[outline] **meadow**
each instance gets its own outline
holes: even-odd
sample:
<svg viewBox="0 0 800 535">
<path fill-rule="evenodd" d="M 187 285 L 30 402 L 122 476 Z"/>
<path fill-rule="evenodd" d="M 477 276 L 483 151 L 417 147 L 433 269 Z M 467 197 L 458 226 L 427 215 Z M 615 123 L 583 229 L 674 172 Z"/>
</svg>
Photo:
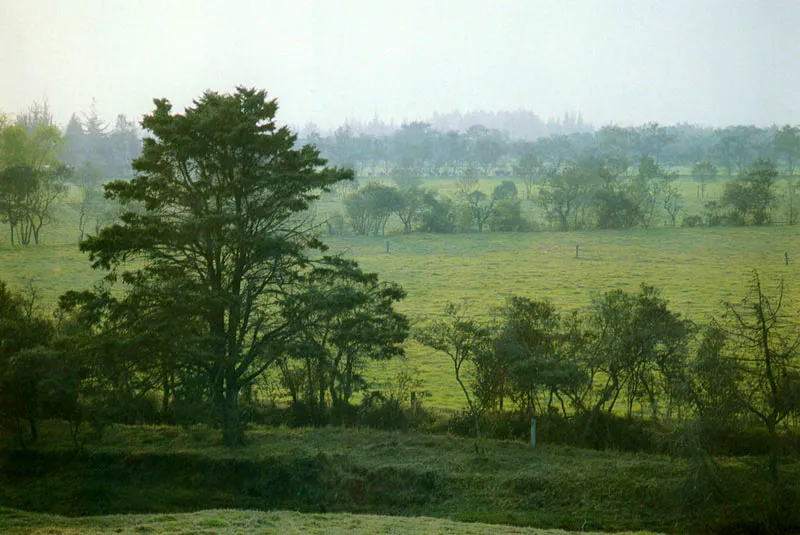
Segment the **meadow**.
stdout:
<svg viewBox="0 0 800 535">
<path fill-rule="evenodd" d="M 800 239 L 800 226 L 765 227 L 665 228 L 622 230 L 434 235 L 430 234 L 403 234 L 395 228 L 385 236 L 323 236 L 331 251 L 357 260 L 366 270 L 378 272 L 383 280 L 397 281 L 409 295 L 398 307 L 418 325 L 442 313 L 446 302 L 466 303 L 473 315 L 488 320 L 507 297 L 514 295 L 550 300 L 563 312 L 589 306 L 594 295 L 616 288 L 634 292 L 644 283 L 658 287 L 672 309 L 701 325 L 724 313 L 726 302 L 739 302 L 745 295 L 754 269 L 759 271 L 769 290 L 775 290 L 778 279 L 784 281 L 789 299 L 800 287 Z M 58 296 L 66 290 L 87 288 L 101 279 L 102 273 L 91 270 L 87 257 L 78 251 L 75 199 L 72 204 L 59 207 L 58 224 L 43 231 L 44 245 L 13 249 L 0 241 L 0 278 L 20 289 L 32 280 L 45 309 L 52 309 Z M 425 403 L 438 408 L 457 409 L 463 406 L 462 394 L 452 376 L 449 360 L 409 340 L 406 359 L 374 367 L 375 387 L 388 386 L 400 369 L 418 374 L 429 397 Z M 318 204 L 317 218 L 338 210 L 341 205 L 328 199 Z M 689 180 L 680 182 L 688 202 L 700 202 L 689 197 L 696 185 Z M 427 181 L 445 190 L 454 184 L 450 180 Z M 709 188 L 710 199 L 720 191 L 719 183 Z M 483 180 L 482 187 L 488 191 L 497 181 Z"/>
</svg>

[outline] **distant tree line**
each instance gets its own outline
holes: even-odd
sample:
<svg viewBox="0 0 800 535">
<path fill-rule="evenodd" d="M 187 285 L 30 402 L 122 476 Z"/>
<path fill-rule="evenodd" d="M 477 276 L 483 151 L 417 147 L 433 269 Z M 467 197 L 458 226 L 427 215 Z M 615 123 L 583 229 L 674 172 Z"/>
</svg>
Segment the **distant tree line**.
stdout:
<svg viewBox="0 0 800 535">
<path fill-rule="evenodd" d="M 409 169 L 421 177 L 456 176 L 471 166 L 483 175 L 506 176 L 541 176 L 561 172 L 565 167 L 590 158 L 606 160 L 614 175 L 626 175 L 644 159 L 651 159 L 656 165 L 672 168 L 681 167 L 689 169 L 700 164 L 712 165 L 728 176 L 741 175 L 758 160 L 771 160 L 789 175 L 793 175 L 800 156 L 800 126 L 790 125 L 761 128 L 753 126 L 732 126 L 724 128 L 710 128 L 687 124 L 665 126 L 658 123 L 648 123 L 639 127 L 604 126 L 596 131 L 583 130 L 571 133 L 555 134 L 526 139 L 511 136 L 509 131 L 477 124 L 459 129 L 436 129 L 429 123 L 417 121 L 407 123 L 394 130 L 356 131 L 347 123 L 324 138 L 313 125 L 307 126 L 302 141 L 315 144 L 332 163 L 355 169 L 357 177 L 389 177 L 395 169 Z"/>
<path fill-rule="evenodd" d="M 357 235 L 384 235 L 390 219 L 400 220 L 404 232 L 429 232 L 436 233 L 496 231 L 501 232 L 533 230 L 545 225 L 554 230 L 647 228 L 661 226 L 770 225 L 776 219 L 789 225 L 797 222 L 795 182 L 790 180 L 784 188 L 779 183 L 779 169 L 769 160 L 756 160 L 738 177 L 725 182 L 722 195 L 716 200 L 705 202 L 702 213 L 687 215 L 684 199 L 677 185 L 678 173 L 658 164 L 649 157 L 641 158 L 634 173 L 621 174 L 613 161 L 607 158 L 589 157 L 565 165 L 559 170 L 524 181 L 526 201 L 513 180 L 502 179 L 489 195 L 480 189 L 478 170 L 469 166 L 454 182 L 456 190 L 448 195 L 439 194 L 433 189 L 423 187 L 420 177 L 412 169 L 400 168 L 391 171 L 393 183 L 369 181 L 358 190 L 353 182 L 334 185 L 333 195 L 342 201 L 343 213 L 334 214 L 327 220 L 329 232 L 334 235 L 348 230 Z M 692 166 L 699 182 L 698 195 L 702 194 L 706 183 L 717 175 L 717 168 L 707 162 Z M 531 216 L 532 209 L 537 210 L 544 222 Z"/>
</svg>

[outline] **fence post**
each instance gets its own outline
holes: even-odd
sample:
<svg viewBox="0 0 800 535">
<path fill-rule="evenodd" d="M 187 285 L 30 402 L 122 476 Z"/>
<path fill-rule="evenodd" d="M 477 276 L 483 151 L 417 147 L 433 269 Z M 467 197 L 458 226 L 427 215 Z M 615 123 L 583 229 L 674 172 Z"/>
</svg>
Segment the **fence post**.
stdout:
<svg viewBox="0 0 800 535">
<path fill-rule="evenodd" d="M 531 449 L 534 449 L 536 445 L 536 418 L 532 418 L 531 420 L 530 435 L 530 445 Z"/>
</svg>

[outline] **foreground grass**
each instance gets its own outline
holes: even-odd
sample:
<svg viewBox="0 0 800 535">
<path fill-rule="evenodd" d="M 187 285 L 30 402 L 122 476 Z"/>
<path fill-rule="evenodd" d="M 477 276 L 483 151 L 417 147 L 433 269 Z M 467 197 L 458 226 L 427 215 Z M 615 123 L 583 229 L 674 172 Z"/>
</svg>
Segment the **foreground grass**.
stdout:
<svg viewBox="0 0 800 535">
<path fill-rule="evenodd" d="M 594 451 L 543 444 L 532 450 L 521 442 L 477 441 L 452 437 L 336 428 L 312 429 L 259 428 L 249 431 L 246 446 L 231 450 L 220 445 L 217 432 L 203 428 L 145 427 L 112 426 L 101 439 L 89 437 L 82 451 L 76 454 L 64 427 L 52 423 L 44 426 L 37 451 L 19 452 L 10 440 L 0 451 L 0 505 L 21 510 L 69 515 L 188 512 L 209 509 L 292 510 L 307 513 L 350 513 L 445 518 L 453 521 L 594 531 L 649 530 L 675 533 L 704 531 L 706 526 L 718 526 L 758 519 L 762 483 L 753 478 L 753 459 L 722 459 L 733 494 L 726 502 L 704 504 L 701 516 L 687 514 L 685 508 L 687 461 L 667 456 Z M 800 463 L 784 465 L 787 481 L 800 481 Z M 410 527 L 408 532 L 428 532 L 422 527 Z M 73 521 L 59 520 L 67 529 Z"/>
<path fill-rule="evenodd" d="M 85 534 L 90 535 L 121 534 L 166 534 L 265 535 L 272 534 L 293 535 L 314 534 L 325 535 L 420 534 L 441 535 L 457 533 L 467 535 L 565 535 L 571 532 L 510 526 L 455 522 L 449 520 L 421 517 L 392 517 L 372 515 L 334 514 L 307 514 L 283 511 L 262 512 L 235 510 L 210 510 L 185 514 L 139 515 L 115 515 L 73 518 L 55 515 L 35 514 L 0 508 L 0 529 L 6 535 L 41 535 L 57 533 L 63 535 Z"/>
</svg>

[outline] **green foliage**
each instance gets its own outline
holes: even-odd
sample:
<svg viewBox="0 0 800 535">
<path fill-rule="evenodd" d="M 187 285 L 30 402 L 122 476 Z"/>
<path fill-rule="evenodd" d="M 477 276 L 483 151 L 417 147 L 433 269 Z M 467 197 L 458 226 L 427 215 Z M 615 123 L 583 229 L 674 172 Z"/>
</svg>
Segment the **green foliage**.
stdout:
<svg viewBox="0 0 800 535">
<path fill-rule="evenodd" d="M 401 194 L 396 188 L 380 184 L 376 182 L 371 182 L 356 192 L 351 194 L 344 199 L 344 206 L 354 232 L 360 235 L 371 235 L 385 234 L 385 229 L 387 222 L 391 215 L 407 207 L 408 198 Z"/>
<path fill-rule="evenodd" d="M 533 200 L 533 194 L 535 185 L 542 175 L 543 167 L 541 159 L 530 151 L 525 153 L 519 158 L 518 162 L 513 168 L 514 175 L 522 179 L 525 189 L 525 199 L 529 200 Z"/>
<path fill-rule="evenodd" d="M 589 320 L 591 331 L 586 363 L 592 391 L 589 396 L 592 400 L 591 412 L 596 413 L 603 409 L 610 414 L 617 402 L 625 399 L 628 418 L 632 413 L 634 405 L 639 402 L 649 406 L 654 416 L 663 412 L 662 401 L 667 403 L 666 412 L 671 411 L 677 388 L 682 384 L 689 337 L 692 331 L 692 324 L 669 310 L 656 288 L 642 284 L 639 294 L 631 294 L 618 289 L 606 292 L 594 300 Z M 584 412 L 589 408 L 584 398 L 575 396 L 578 412 Z"/>
<path fill-rule="evenodd" d="M 438 233 L 447 234 L 455 232 L 457 227 L 457 205 L 453 200 L 446 198 L 438 198 L 431 194 L 425 196 L 424 203 L 424 210 L 421 216 L 420 231 L 427 233 Z"/>
<path fill-rule="evenodd" d="M 529 225 L 521 215 L 521 203 L 516 186 L 512 181 L 505 180 L 493 189 L 492 197 L 496 202 L 491 213 L 488 221 L 490 227 L 493 232 L 499 231 L 503 232 L 520 231 L 529 229 Z"/>
<path fill-rule="evenodd" d="M 364 390 L 368 385 L 362 374 L 369 361 L 387 360 L 404 355 L 402 345 L 408 333 L 409 323 L 405 316 L 394 311 L 394 304 L 405 297 L 405 292 L 396 284 L 379 282 L 376 275 L 362 272 L 354 262 L 333 258 L 325 258 L 301 282 L 301 287 L 285 297 L 282 316 L 288 320 L 290 332 L 280 346 L 285 356 L 280 362 L 284 382 L 295 404 L 302 400 L 318 417 L 311 420 L 317 424 L 329 401 L 333 406 L 348 405 L 353 395 Z"/>
<path fill-rule="evenodd" d="M 480 359 L 485 354 L 490 351 L 490 332 L 488 328 L 469 316 L 464 306 L 459 306 L 449 302 L 444 309 L 444 319 L 435 319 L 423 328 L 417 330 L 414 334 L 415 339 L 422 344 L 446 355 L 452 363 L 454 376 L 464 395 L 468 407 L 474 421 L 476 436 L 480 437 L 480 430 L 479 421 L 480 415 L 489 407 L 485 404 L 486 396 L 482 399 L 476 394 L 474 389 L 467 385 L 466 375 L 468 366 Z"/>
<path fill-rule="evenodd" d="M 742 178 L 726 183 L 722 199 L 720 204 L 724 207 L 729 207 L 731 211 L 729 217 L 734 224 L 741 225 L 768 225 L 771 221 L 769 209 L 775 199 L 775 194 L 773 190 L 775 180 L 779 174 L 773 162 L 765 160 L 758 160 L 750 167 Z"/>
<path fill-rule="evenodd" d="M 70 176 L 70 170 L 58 160 L 63 140 L 57 128 L 45 122 L 37 122 L 30 125 L 20 124 L 5 127 L 0 130 L 0 220 L 8 224 L 10 241 L 13 246 L 17 242 L 22 245 L 39 244 L 41 228 L 53 221 L 53 204 L 67 191 L 63 181 Z"/>
<path fill-rule="evenodd" d="M 72 353 L 58 340 L 55 325 L 38 314 L 35 291 L 31 289 L 25 297 L 13 293 L 0 280 L 0 421 L 4 429 L 15 434 L 22 447 L 26 448 L 38 439 L 38 421 L 47 418 L 62 418 L 76 425 L 80 418 L 78 399 L 83 378 L 80 364 Z M 28 423 L 29 432 L 25 433 L 22 426 L 23 421 Z"/>
<path fill-rule="evenodd" d="M 409 233 L 416 229 L 419 225 L 426 213 L 430 211 L 429 207 L 437 202 L 434 191 L 423 189 L 417 186 L 413 186 L 400 189 L 395 210 L 403 225 L 403 232 Z"/>
<path fill-rule="evenodd" d="M 779 158 L 784 160 L 788 174 L 793 176 L 796 164 L 800 156 L 800 128 L 787 124 L 774 134 L 773 142 L 775 147 L 775 153 Z"/>
<path fill-rule="evenodd" d="M 630 229 L 642 224 L 644 217 L 641 206 L 630 192 L 625 189 L 615 190 L 604 190 L 598 192 L 593 199 L 596 215 L 598 229 Z"/>
<path fill-rule="evenodd" d="M 567 167 L 551 173 L 539 191 L 538 201 L 543 207 L 549 220 L 556 222 L 558 230 L 566 231 L 577 226 L 576 215 L 581 207 L 585 205 L 589 198 L 587 194 L 592 185 L 590 179 L 578 165 Z"/>
<path fill-rule="evenodd" d="M 553 403 L 557 401 L 565 413 L 564 399 L 565 392 L 573 391 L 586 381 L 585 372 L 579 362 L 580 356 L 575 353 L 577 347 L 573 342 L 573 323 L 568 319 L 563 320 L 555 307 L 549 301 L 536 301 L 521 297 L 510 297 L 501 311 L 501 322 L 495 343 L 494 359 L 505 382 L 494 389 L 499 397 L 508 396 L 522 413 L 533 415 L 550 411 L 555 408 Z"/>
</svg>

